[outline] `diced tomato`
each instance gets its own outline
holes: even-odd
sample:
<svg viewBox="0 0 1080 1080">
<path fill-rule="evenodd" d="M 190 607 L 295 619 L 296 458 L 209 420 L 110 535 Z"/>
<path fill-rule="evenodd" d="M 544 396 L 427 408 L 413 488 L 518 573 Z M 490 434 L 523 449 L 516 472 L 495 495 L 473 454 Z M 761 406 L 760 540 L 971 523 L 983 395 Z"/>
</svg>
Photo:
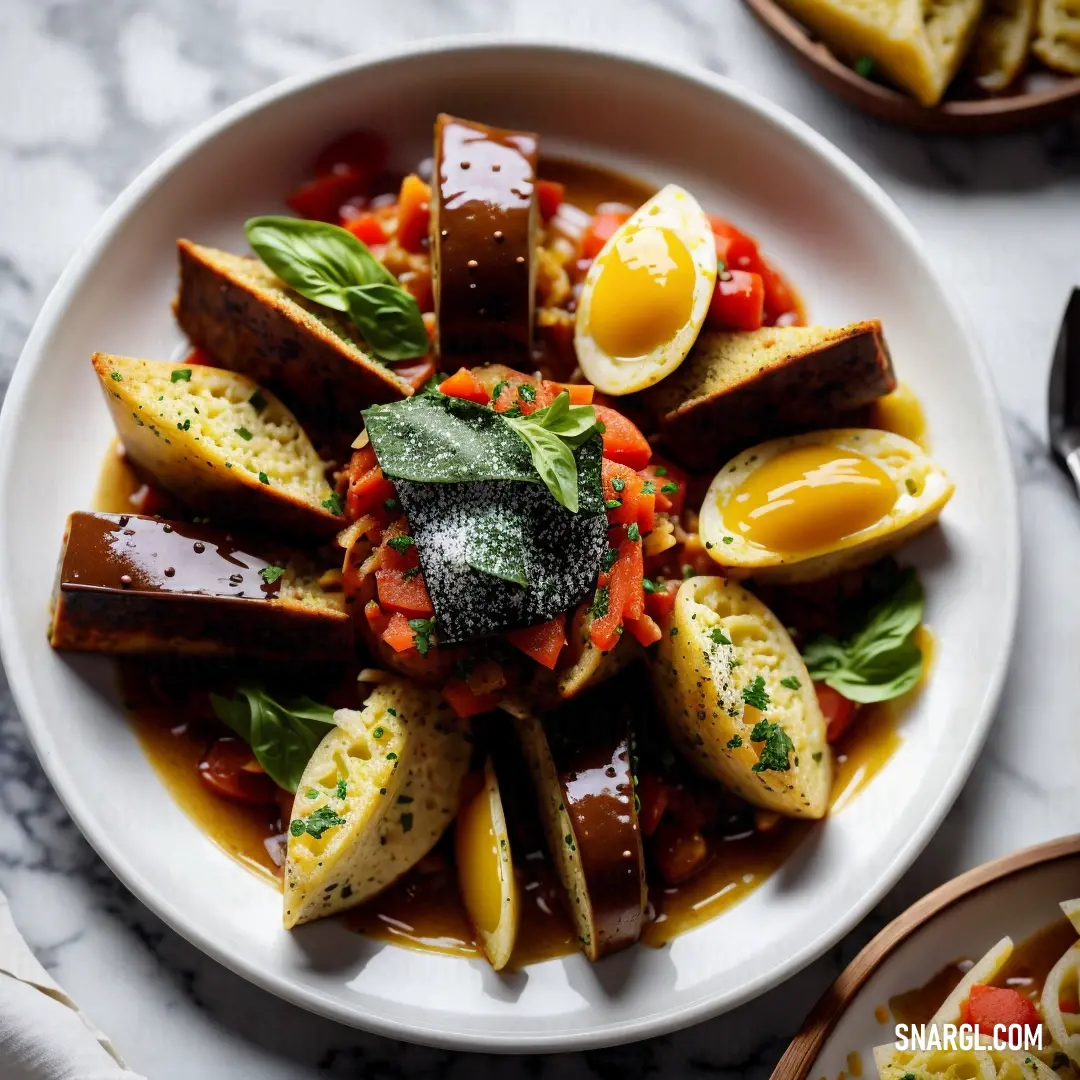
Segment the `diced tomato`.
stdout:
<svg viewBox="0 0 1080 1080">
<path fill-rule="evenodd" d="M 355 451 L 350 461 L 348 475 L 349 479 L 346 497 L 346 514 L 352 521 L 366 514 L 381 509 L 386 500 L 393 498 L 395 494 L 392 482 L 384 476 L 379 466 L 373 449 L 369 444 Z"/>
<path fill-rule="evenodd" d="M 557 395 L 549 386 L 523 374 L 510 370 L 503 379 L 497 380 L 507 385 L 501 387 L 497 398 L 492 401 L 493 408 L 499 412 L 504 412 L 516 405 L 520 410 L 522 415 L 528 415 L 551 404 Z M 523 386 L 529 389 L 522 391 Z"/>
<path fill-rule="evenodd" d="M 536 183 L 536 191 L 539 211 L 542 218 L 545 222 L 551 219 L 558 210 L 563 200 L 566 186 L 558 182 L 538 179 Z"/>
<path fill-rule="evenodd" d="M 669 785 L 654 773 L 644 771 L 638 778 L 636 790 L 640 805 L 638 816 L 641 831 L 647 837 L 653 835 L 669 804 L 671 791 Z"/>
<path fill-rule="evenodd" d="M 463 719 L 492 711 L 497 707 L 502 695 L 499 691 L 479 695 L 474 693 L 464 679 L 453 677 L 443 686 L 442 695 L 459 718 Z"/>
<path fill-rule="evenodd" d="M 648 614 L 644 614 L 638 619 L 626 619 L 625 627 L 642 646 L 647 647 L 659 641 L 663 635 L 661 628 Z"/>
<path fill-rule="evenodd" d="M 605 457 L 623 464 L 635 471 L 643 470 L 650 460 L 652 448 L 637 426 L 619 412 L 607 406 L 595 404 L 594 408 L 597 419 L 605 424 L 603 436 L 603 453 Z"/>
<path fill-rule="evenodd" d="M 249 746 L 241 738 L 226 736 L 215 741 L 199 764 L 199 777 L 204 784 L 217 795 L 248 804 L 272 804 L 275 800 L 276 785 L 257 763 Z"/>
<path fill-rule="evenodd" d="M 601 587 L 607 588 L 607 613 L 594 619 L 591 629 L 591 638 L 595 646 L 603 651 L 608 651 L 616 645 L 625 619 L 640 619 L 644 611 L 643 562 L 641 542 L 627 539 L 625 526 L 609 530 L 609 541 L 618 553 L 605 584 L 601 575 Z"/>
<path fill-rule="evenodd" d="M 383 634 L 383 640 L 397 652 L 403 652 L 415 646 L 415 633 L 409 625 L 406 616 L 400 612 L 395 612 L 391 615 L 386 629 Z"/>
<path fill-rule="evenodd" d="M 1015 990 L 976 983 L 971 989 L 969 996 L 962 1007 L 961 1022 L 975 1027 L 982 1035 L 992 1035 L 996 1026 L 1009 1027 L 1013 1025 L 1032 1027 L 1041 1024 L 1041 1018 L 1033 1002 Z"/>
<path fill-rule="evenodd" d="M 375 573 L 380 607 L 387 611 L 403 613 L 407 618 L 431 618 L 435 613 L 424 580 L 417 567 L 411 567 L 405 570 L 387 566 L 377 568 Z"/>
<path fill-rule="evenodd" d="M 669 513 L 674 517 L 679 517 L 685 504 L 688 477 L 685 471 L 665 459 L 655 459 L 642 471 L 642 475 L 653 482 L 655 489 L 655 502 L 656 510 Z"/>
<path fill-rule="evenodd" d="M 823 682 L 815 682 L 814 686 L 820 707 L 827 723 L 827 739 L 831 744 L 839 740 L 848 729 L 855 718 L 858 707 L 856 703 L 851 701 Z"/>
<path fill-rule="evenodd" d="M 374 214 L 364 213 L 343 221 L 343 227 L 367 245 L 375 245 L 387 243 L 388 237 L 384 229 L 382 217 Z"/>
<path fill-rule="evenodd" d="M 608 510 L 608 520 L 611 525 L 637 523 L 641 535 L 647 534 L 654 527 L 655 493 L 644 494 L 645 479 L 631 468 L 605 457 L 602 461 L 602 483 L 604 500 L 608 504 L 619 502 L 619 506 L 611 506 Z"/>
<path fill-rule="evenodd" d="M 673 610 L 676 596 L 681 583 L 676 580 L 668 580 L 661 583 L 658 589 L 654 584 L 654 591 L 650 592 L 646 591 L 644 600 L 646 613 L 662 627 L 666 624 Z"/>
<path fill-rule="evenodd" d="M 758 273 L 737 269 L 729 269 L 718 276 L 715 289 L 706 318 L 711 328 L 741 331 L 751 331 L 761 328 L 764 320 L 765 289 L 762 278 Z"/>
<path fill-rule="evenodd" d="M 592 384 L 580 384 L 560 383 L 544 380 L 542 386 L 550 393 L 552 400 L 565 390 L 569 395 L 569 406 L 592 405 L 595 389 Z"/>
<path fill-rule="evenodd" d="M 428 234 L 430 219 L 430 203 L 432 195 L 430 186 L 415 174 L 409 174 L 403 179 L 398 200 L 398 216 L 396 237 L 400 246 L 407 251 L 417 253 L 424 250 Z"/>
<path fill-rule="evenodd" d="M 565 612 L 548 621 L 528 627 L 507 632 L 507 637 L 509 641 L 527 655 L 546 668 L 554 670 L 560 653 L 567 642 L 566 631 L 566 616 Z"/>
<path fill-rule="evenodd" d="M 461 367 L 456 373 L 443 381 L 439 386 L 440 391 L 444 394 L 485 405 L 489 403 L 490 394 L 473 375 L 469 369 Z"/>
<path fill-rule="evenodd" d="M 718 262 L 722 262 L 727 269 L 757 270 L 760 258 L 756 241 L 721 217 L 714 215 L 707 215 L 714 237 Z"/>
<path fill-rule="evenodd" d="M 597 256 L 614 233 L 631 217 L 631 211 L 601 211 L 594 216 L 587 231 L 582 240 L 581 253 L 584 258 L 592 259 Z"/>
<path fill-rule="evenodd" d="M 783 276 L 761 258 L 755 271 L 762 276 L 765 291 L 764 306 L 764 315 L 766 324 L 775 325 L 780 318 L 791 313 L 798 314 L 798 305 L 795 297 Z"/>
<path fill-rule="evenodd" d="M 216 366 L 215 361 L 206 350 L 199 347 L 194 347 L 185 358 L 184 363 L 193 366 Z"/>
<path fill-rule="evenodd" d="M 336 224 L 340 219 L 342 206 L 350 199 L 367 192 L 373 177 L 363 170 L 348 170 L 338 173 L 331 173 L 305 183 L 288 195 L 285 200 L 286 204 L 301 217 Z"/>
<path fill-rule="evenodd" d="M 352 171 L 365 171 L 373 176 L 381 172 L 385 168 L 389 153 L 388 143 L 382 135 L 369 130 L 354 130 L 342 134 L 324 147 L 314 161 L 314 174 L 317 178 L 333 174 L 340 174 Z"/>
</svg>

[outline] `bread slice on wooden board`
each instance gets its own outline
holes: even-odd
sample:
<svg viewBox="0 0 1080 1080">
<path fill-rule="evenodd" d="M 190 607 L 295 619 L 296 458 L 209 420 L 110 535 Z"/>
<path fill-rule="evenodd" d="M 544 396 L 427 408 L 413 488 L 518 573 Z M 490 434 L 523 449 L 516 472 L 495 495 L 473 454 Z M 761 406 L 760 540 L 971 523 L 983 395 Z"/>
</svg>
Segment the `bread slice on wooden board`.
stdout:
<svg viewBox="0 0 1080 1080">
<path fill-rule="evenodd" d="M 779 435 L 835 425 L 837 416 L 868 404 L 895 389 L 896 380 L 879 321 L 873 320 L 835 328 L 817 326 L 764 328 L 748 332 L 707 331 L 701 334 L 685 363 L 673 375 L 642 395 L 644 407 L 660 428 L 665 445 L 676 458 L 693 468 L 719 464 L 734 452 Z"/>
<path fill-rule="evenodd" d="M 986 10 L 976 29 L 965 65 L 966 70 L 985 92 L 994 93 L 1002 91 L 1013 83 L 1024 67 L 1030 50 L 1036 15 L 1038 0 L 987 0 Z"/>
<path fill-rule="evenodd" d="M 931 5 L 922 0 L 781 0 L 782 4 L 831 48 L 847 60 L 870 57 L 880 72 L 927 107 L 936 106 L 959 69 L 984 5 L 984 0 L 936 0 Z"/>
<path fill-rule="evenodd" d="M 1055 70 L 1080 76 L 1080 4 L 1075 0 L 1039 0 L 1037 23 L 1037 35 L 1031 49 L 1043 63 Z"/>
<path fill-rule="evenodd" d="M 354 327 L 333 311 L 323 309 L 290 291 L 261 261 L 180 240 L 178 244 L 181 283 L 174 307 L 179 324 L 194 344 L 206 350 L 218 365 L 243 373 L 280 394 L 317 437 L 325 436 L 343 460 L 348 456 L 348 446 L 362 427 L 361 410 L 367 406 L 412 395 L 413 387 L 390 367 L 369 356 Z"/>
<path fill-rule="evenodd" d="M 216 657 L 238 655 L 294 662 L 345 661 L 353 656 L 352 620 L 346 610 L 338 571 L 326 571 L 302 554 L 268 544 L 263 537 L 252 543 L 237 539 L 220 527 L 136 515 L 75 512 L 68 517 L 53 601 L 50 645 L 61 650 L 118 654 L 147 654 Z"/>
<path fill-rule="evenodd" d="M 334 510 L 338 501 L 326 478 L 327 463 L 321 460 L 294 416 L 273 393 L 238 372 L 198 365 L 153 361 L 95 353 L 92 362 L 129 460 L 137 471 L 200 515 L 222 524 L 255 523 L 302 535 L 330 536 L 345 526 L 346 520 Z"/>
</svg>

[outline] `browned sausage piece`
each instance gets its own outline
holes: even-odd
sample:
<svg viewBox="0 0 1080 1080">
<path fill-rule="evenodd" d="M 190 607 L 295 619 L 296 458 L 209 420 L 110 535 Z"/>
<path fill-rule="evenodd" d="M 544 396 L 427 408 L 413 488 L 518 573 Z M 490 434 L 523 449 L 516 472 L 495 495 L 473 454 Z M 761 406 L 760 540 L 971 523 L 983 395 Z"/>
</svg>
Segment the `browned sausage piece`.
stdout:
<svg viewBox="0 0 1080 1080">
<path fill-rule="evenodd" d="M 818 428 L 836 427 L 844 413 L 863 407 L 896 388 L 895 376 L 879 321 L 868 321 L 833 329 L 819 326 L 767 328 L 749 332 L 702 332 L 684 364 L 673 375 L 642 394 L 642 404 L 661 431 L 665 446 L 676 459 L 693 469 L 719 465 L 733 454 L 772 437 Z"/>
<path fill-rule="evenodd" d="M 348 660 L 352 654 L 352 626 L 341 595 L 322 588 L 318 574 L 299 557 L 280 551 L 255 554 L 218 528 L 141 516 L 76 512 L 69 516 L 56 589 L 50 640 L 53 648 L 86 652 L 226 655 L 244 654 L 295 661 Z"/>
<path fill-rule="evenodd" d="M 594 694 L 574 701 L 543 720 L 524 713 L 514 720 L 536 788 L 549 849 L 563 883 L 583 951 L 593 961 L 636 942 L 642 931 L 646 894 L 643 850 L 635 803 L 630 758 L 630 732 L 626 718 L 615 715 Z"/>
<path fill-rule="evenodd" d="M 309 302 L 289 290 L 261 261 L 198 245 L 182 239 L 178 241 L 180 288 L 174 307 L 179 325 L 195 345 L 205 349 L 219 366 L 239 372 L 272 389 L 297 414 L 318 445 L 327 444 L 341 461 L 347 458 L 350 444 L 362 427 L 361 410 L 371 405 L 410 396 L 414 389 L 390 367 L 367 355 L 354 327 L 338 314 Z"/>
<path fill-rule="evenodd" d="M 439 351 L 445 369 L 497 360 L 522 370 L 530 370 L 535 280 L 535 240 L 538 218 L 535 187 L 538 141 L 535 134 L 503 130 L 441 114 L 435 126 L 435 171 L 431 223 L 433 280 Z"/>
</svg>

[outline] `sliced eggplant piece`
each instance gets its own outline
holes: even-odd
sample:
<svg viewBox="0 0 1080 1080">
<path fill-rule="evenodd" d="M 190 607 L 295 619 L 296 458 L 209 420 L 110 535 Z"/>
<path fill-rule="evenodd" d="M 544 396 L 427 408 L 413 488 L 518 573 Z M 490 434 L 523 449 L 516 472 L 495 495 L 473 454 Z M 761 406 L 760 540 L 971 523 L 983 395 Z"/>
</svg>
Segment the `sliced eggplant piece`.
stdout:
<svg viewBox="0 0 1080 1080">
<path fill-rule="evenodd" d="M 463 804 L 456 819 L 455 836 L 455 854 L 460 891 L 466 911 L 478 937 L 481 948 L 494 969 L 501 970 L 509 962 L 516 939 L 520 913 L 520 892 L 514 872 L 509 834 L 497 777 L 492 760 L 489 756 L 475 794 Z"/>
<path fill-rule="evenodd" d="M 201 516 L 229 522 L 254 523 L 302 535 L 331 536 L 347 524 L 326 477 L 328 464 L 321 459 L 293 415 L 274 394 L 237 372 L 205 366 L 152 361 L 95 353 L 92 362 L 130 464 L 140 473 Z"/>
<path fill-rule="evenodd" d="M 816 428 L 836 426 L 836 416 L 865 406 L 895 389 L 896 380 L 880 323 L 874 320 L 833 329 L 822 327 L 772 327 L 749 332 L 703 332 L 680 369 L 642 395 L 642 403 L 672 456 L 694 469 L 718 465 L 734 453 L 766 439 Z"/>
<path fill-rule="evenodd" d="M 539 219 L 536 186 L 538 137 L 531 133 L 500 129 L 442 114 L 435 125 L 435 169 L 431 215 L 431 248 L 438 348 L 444 369 L 496 360 L 530 371 L 536 270 L 536 237 Z"/>
<path fill-rule="evenodd" d="M 339 710 L 334 719 L 339 724 L 326 735 L 312 757 L 299 784 L 290 823 L 284 883 L 284 924 L 287 929 L 358 905 L 384 889 L 419 862 L 437 842 L 458 811 L 461 783 L 467 773 L 472 747 L 469 724 L 456 718 L 437 692 L 417 687 L 398 677 L 377 685 L 360 711 Z"/>
<path fill-rule="evenodd" d="M 311 430 L 327 441 L 342 461 L 348 456 L 348 447 L 362 426 L 360 411 L 371 404 L 409 396 L 415 391 L 408 381 L 369 355 L 355 328 L 336 313 L 315 305 L 289 290 L 260 260 L 201 246 L 184 239 L 178 241 L 180 284 L 174 307 L 178 323 L 190 339 L 224 367 L 244 373 L 282 396 Z"/>
<path fill-rule="evenodd" d="M 239 654 L 296 661 L 348 660 L 353 654 L 353 632 L 341 592 L 338 571 L 320 572 L 306 557 L 288 551 L 249 547 L 218 528 L 141 516 L 75 512 L 68 519 L 55 594 L 50 643 L 58 650 L 112 653 L 147 653 L 225 656 Z"/>
<path fill-rule="evenodd" d="M 630 756 L 630 731 L 626 716 L 615 715 L 599 701 L 579 698 L 543 720 L 528 713 L 515 716 L 515 724 L 537 793 L 548 846 L 563 884 L 582 950 L 593 961 L 636 942 L 642 930 L 646 897 L 643 849 L 636 810 Z"/>
</svg>

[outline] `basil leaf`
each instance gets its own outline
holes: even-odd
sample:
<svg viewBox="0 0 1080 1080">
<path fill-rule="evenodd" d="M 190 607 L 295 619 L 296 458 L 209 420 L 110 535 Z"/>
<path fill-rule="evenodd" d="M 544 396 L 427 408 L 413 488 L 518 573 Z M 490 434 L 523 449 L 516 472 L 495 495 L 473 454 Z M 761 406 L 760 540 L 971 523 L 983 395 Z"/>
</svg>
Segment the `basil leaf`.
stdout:
<svg viewBox="0 0 1080 1080">
<path fill-rule="evenodd" d="M 232 700 L 214 694 L 210 695 L 212 707 L 219 718 L 250 745 L 257 761 L 276 784 L 292 792 L 296 791 L 307 763 L 329 728 L 334 726 L 334 710 L 305 696 L 279 703 L 260 687 L 243 685 Z"/>
<path fill-rule="evenodd" d="M 394 283 L 375 282 L 346 289 L 345 294 L 348 315 L 375 353 L 385 360 L 394 361 L 424 356 L 429 351 L 430 343 L 417 301 L 411 294 Z"/>
<path fill-rule="evenodd" d="M 530 450 L 532 464 L 557 502 L 575 514 L 579 510 L 577 464 L 571 447 L 556 434 L 538 424 L 530 424 L 528 417 L 507 421 L 513 426 Z"/>
<path fill-rule="evenodd" d="M 823 635 L 809 641 L 803 651 L 803 658 L 812 679 L 825 683 L 850 700 L 862 704 L 888 700 L 902 695 L 918 684 L 923 668 L 923 656 L 915 638 L 923 613 L 923 591 L 914 570 L 908 570 L 901 576 L 893 593 L 871 610 L 864 623 L 845 642 Z"/>
<path fill-rule="evenodd" d="M 249 243 L 261 260 L 292 289 L 309 300 L 341 312 L 348 312 L 345 290 L 353 286 L 382 282 L 397 286 L 396 280 L 375 258 L 363 243 L 345 229 L 325 223 L 282 216 L 264 216 L 250 219 L 245 223 L 245 233 Z"/>
</svg>

